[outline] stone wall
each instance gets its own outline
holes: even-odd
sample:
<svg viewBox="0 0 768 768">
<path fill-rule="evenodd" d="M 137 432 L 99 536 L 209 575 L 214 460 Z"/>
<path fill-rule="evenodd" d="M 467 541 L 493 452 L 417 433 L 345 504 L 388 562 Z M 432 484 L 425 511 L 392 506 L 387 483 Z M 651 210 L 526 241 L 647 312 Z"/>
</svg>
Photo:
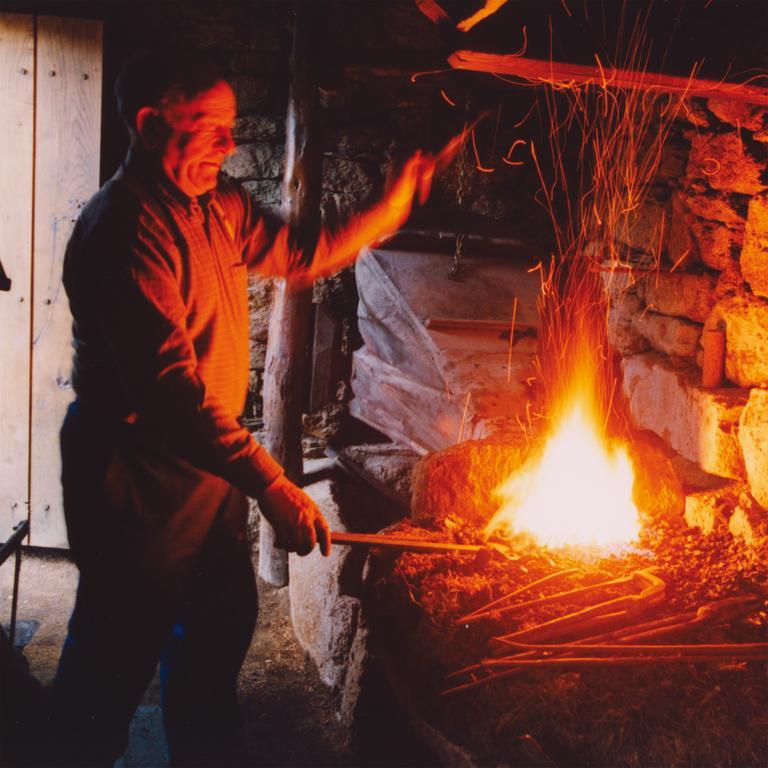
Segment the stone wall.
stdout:
<svg viewBox="0 0 768 768">
<path fill-rule="evenodd" d="M 768 109 L 720 99 L 696 100 L 689 105 L 685 118 L 675 124 L 647 200 L 631 230 L 629 245 L 639 253 L 650 250 L 649 233 L 658 238 L 659 221 L 667 221 L 661 264 L 656 272 L 632 277 L 617 273 L 605 277 L 612 303 L 610 321 L 613 344 L 622 353 L 626 389 L 636 424 L 661 434 L 675 450 L 711 473 L 745 483 L 754 499 L 768 509 L 768 412 L 765 407 L 768 375 Z M 725 332 L 724 376 L 721 387 L 709 388 L 702 386 L 703 338 L 711 330 Z"/>
</svg>

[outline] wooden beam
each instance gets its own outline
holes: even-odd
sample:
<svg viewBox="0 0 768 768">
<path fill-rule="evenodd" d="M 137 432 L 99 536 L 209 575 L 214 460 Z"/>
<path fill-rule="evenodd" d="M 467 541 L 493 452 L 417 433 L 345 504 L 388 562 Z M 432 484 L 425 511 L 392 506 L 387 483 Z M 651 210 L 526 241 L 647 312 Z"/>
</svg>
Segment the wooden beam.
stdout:
<svg viewBox="0 0 768 768">
<path fill-rule="evenodd" d="M 316 76 L 318 56 L 317 41 L 321 3 L 300 2 L 295 12 L 291 65 L 292 77 L 286 124 L 286 156 L 283 186 L 283 215 L 301 240 L 300 245 L 307 249 L 314 249 L 319 229 L 322 168 L 322 147 L 319 135 Z M 263 399 L 266 447 L 283 466 L 289 479 L 300 484 L 303 474 L 303 460 L 301 442 L 307 354 L 311 324 L 312 288 L 296 291 L 288 288 L 285 281 L 276 281 L 270 318 Z M 276 587 L 288 584 L 287 552 L 276 549 L 274 530 L 263 517 L 260 524 L 259 555 L 259 576 Z"/>
<path fill-rule="evenodd" d="M 483 72 L 512 76 L 528 81 L 544 83 L 553 82 L 647 91 L 653 90 L 690 96 L 728 99 L 761 105 L 768 105 L 768 89 L 752 85 L 613 68 L 601 68 L 596 66 L 532 59 L 510 55 L 501 55 L 465 50 L 457 50 L 449 56 L 448 63 L 455 69 Z"/>
</svg>

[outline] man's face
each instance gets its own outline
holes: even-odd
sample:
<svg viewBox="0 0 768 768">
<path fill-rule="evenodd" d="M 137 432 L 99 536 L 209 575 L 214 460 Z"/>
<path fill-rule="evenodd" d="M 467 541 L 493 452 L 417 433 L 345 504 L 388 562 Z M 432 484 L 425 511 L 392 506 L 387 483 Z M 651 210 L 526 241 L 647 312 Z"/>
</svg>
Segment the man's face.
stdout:
<svg viewBox="0 0 768 768">
<path fill-rule="evenodd" d="M 181 191 L 190 196 L 198 196 L 215 188 L 219 171 L 225 158 L 234 151 L 235 145 L 232 138 L 232 129 L 236 115 L 236 100 L 231 87 L 223 80 L 210 89 L 201 93 L 190 100 L 175 102 L 161 111 L 169 132 L 161 151 L 161 158 L 165 172 Z"/>
</svg>

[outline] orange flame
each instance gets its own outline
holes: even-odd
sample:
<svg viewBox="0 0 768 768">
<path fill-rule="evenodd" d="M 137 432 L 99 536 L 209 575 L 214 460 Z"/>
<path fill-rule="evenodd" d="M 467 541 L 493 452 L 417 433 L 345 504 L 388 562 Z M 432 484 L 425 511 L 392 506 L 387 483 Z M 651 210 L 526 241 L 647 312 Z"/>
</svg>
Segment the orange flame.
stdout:
<svg viewBox="0 0 768 768">
<path fill-rule="evenodd" d="M 614 550 L 624 548 L 637 540 L 640 529 L 638 510 L 632 498 L 633 471 L 627 452 L 619 443 L 607 441 L 602 434 L 600 410 L 593 396 L 589 370 L 583 370 L 575 387 L 563 404 L 556 426 L 540 452 L 535 453 L 526 463 L 494 491 L 502 506 L 487 527 L 486 534 L 497 532 L 530 534 L 538 544 L 550 547 L 576 546 Z"/>
</svg>

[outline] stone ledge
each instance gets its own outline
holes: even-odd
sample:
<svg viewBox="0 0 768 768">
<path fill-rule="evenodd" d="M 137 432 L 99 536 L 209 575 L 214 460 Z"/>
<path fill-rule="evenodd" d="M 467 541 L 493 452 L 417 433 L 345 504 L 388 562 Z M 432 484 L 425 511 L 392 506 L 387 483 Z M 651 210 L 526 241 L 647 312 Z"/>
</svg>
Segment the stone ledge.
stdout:
<svg viewBox="0 0 768 768">
<path fill-rule="evenodd" d="M 739 479 L 745 475 L 743 458 L 738 439 L 739 418 L 748 398 L 748 391 L 736 388 L 712 390 L 701 387 L 699 369 L 692 365 L 676 366 L 662 355 L 655 353 L 646 353 L 626 358 L 623 362 L 624 386 L 630 402 L 633 420 L 637 426 L 653 431 L 684 457 L 695 462 L 704 470 L 718 476 Z"/>
</svg>

